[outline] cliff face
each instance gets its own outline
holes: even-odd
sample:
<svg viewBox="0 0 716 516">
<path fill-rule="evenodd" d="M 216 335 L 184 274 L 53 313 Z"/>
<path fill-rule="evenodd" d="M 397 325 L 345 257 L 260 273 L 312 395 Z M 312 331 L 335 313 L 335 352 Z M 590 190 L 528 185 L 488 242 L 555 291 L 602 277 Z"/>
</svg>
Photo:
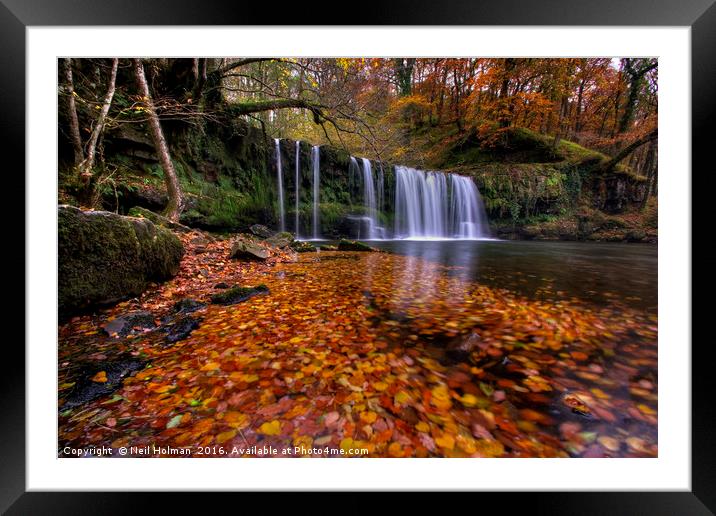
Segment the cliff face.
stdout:
<svg viewBox="0 0 716 516">
<path fill-rule="evenodd" d="M 480 190 L 494 231 L 502 236 L 516 238 L 540 238 L 540 233 L 522 229 L 559 219 L 563 233 L 550 234 L 549 238 L 588 238 L 576 229 L 585 212 L 596 212 L 606 215 L 619 215 L 641 205 L 645 190 L 645 179 L 619 168 L 608 174 L 597 174 L 595 166 L 607 157 L 564 140 L 556 149 L 543 137 L 522 129 L 510 131 L 504 144 L 485 150 L 479 141 L 468 139 L 447 150 L 444 159 L 433 168 L 471 176 Z M 236 117 L 219 123 L 204 123 L 202 127 L 168 123 L 165 129 L 171 153 L 188 199 L 181 221 L 186 225 L 214 231 L 244 231 L 255 222 L 278 228 L 278 197 L 275 142 L 258 128 Z M 161 171 L 148 136 L 141 127 L 125 125 L 105 135 L 105 160 L 116 168 L 115 180 L 102 191 L 104 209 L 126 213 L 135 205 L 159 211 L 166 202 Z M 320 151 L 320 233 L 327 238 L 354 237 L 360 230 L 360 216 L 364 215 L 361 172 L 351 166 L 349 153 L 335 147 L 321 146 Z M 295 233 L 298 214 L 298 235 L 311 236 L 313 208 L 311 144 L 300 141 L 298 163 L 298 204 L 296 200 L 296 141 L 282 138 L 280 145 L 283 179 L 286 229 Z M 394 166 L 383 163 L 372 163 L 375 174 L 382 169 L 383 187 L 381 225 L 391 227 L 395 191 Z M 63 202 L 72 202 L 71 187 L 60 188 Z"/>
</svg>

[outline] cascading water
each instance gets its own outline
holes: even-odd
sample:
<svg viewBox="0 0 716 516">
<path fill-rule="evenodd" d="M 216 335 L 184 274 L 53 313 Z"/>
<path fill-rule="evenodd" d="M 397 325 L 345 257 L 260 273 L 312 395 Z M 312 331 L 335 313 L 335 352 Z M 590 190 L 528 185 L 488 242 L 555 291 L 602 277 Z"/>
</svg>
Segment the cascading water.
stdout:
<svg viewBox="0 0 716 516">
<path fill-rule="evenodd" d="M 489 237 L 489 228 L 483 201 L 477 187 L 471 178 L 450 173 L 451 191 L 450 214 L 450 227 L 454 230 L 453 237 L 464 239 L 477 239 Z"/>
<path fill-rule="evenodd" d="M 278 193 L 279 215 L 279 228 L 281 232 L 285 231 L 285 221 L 284 200 L 283 179 L 280 146 L 280 139 L 276 138 L 275 140 L 276 158 L 277 173 Z"/>
<path fill-rule="evenodd" d="M 427 172 L 397 165 L 395 169 L 396 181 L 395 208 L 395 238 L 432 239 L 456 238 L 461 239 L 477 239 L 489 237 L 485 211 L 479 192 L 472 179 L 454 174 L 446 174 L 438 172 Z"/>
<path fill-rule="evenodd" d="M 320 146 L 313 146 L 311 155 L 313 176 L 313 239 L 320 239 L 319 201 L 320 179 Z"/>
<path fill-rule="evenodd" d="M 362 157 L 364 204 L 366 211 L 366 217 L 368 224 L 368 239 L 373 240 L 379 238 L 378 218 L 378 214 L 376 206 L 376 196 L 371 164 L 370 160 Z"/>
<path fill-rule="evenodd" d="M 296 141 L 295 160 L 295 238 L 299 239 L 299 212 L 300 190 L 299 192 L 300 184 L 300 141 Z"/>
</svg>

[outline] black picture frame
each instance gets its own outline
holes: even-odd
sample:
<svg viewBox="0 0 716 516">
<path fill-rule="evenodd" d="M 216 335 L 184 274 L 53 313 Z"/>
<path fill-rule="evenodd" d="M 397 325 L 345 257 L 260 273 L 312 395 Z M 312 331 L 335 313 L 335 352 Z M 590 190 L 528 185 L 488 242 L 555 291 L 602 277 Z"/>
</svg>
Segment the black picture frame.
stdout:
<svg viewBox="0 0 716 516">
<path fill-rule="evenodd" d="M 25 227 L 16 220 L 25 212 L 24 155 L 25 111 L 26 27 L 49 25 L 343 25 L 346 21 L 358 25 L 470 25 L 687 26 L 691 28 L 692 112 L 692 169 L 701 173 L 692 174 L 693 207 L 709 205 L 708 194 L 714 192 L 713 155 L 715 102 L 713 85 L 716 73 L 716 0 L 622 0 L 456 1 L 404 0 L 371 6 L 364 3 L 348 16 L 335 4 L 312 2 L 309 9 L 267 8 L 265 4 L 216 0 L 163 2 L 159 0 L 0 0 L 0 139 L 5 167 L 4 189 L 17 204 L 13 209 L 15 220 L 4 232 L 15 248 L 6 266 L 19 270 L 25 262 Z M 554 514 L 713 514 L 716 510 L 716 463 L 711 429 L 716 426 L 709 354 L 712 339 L 698 339 L 694 333 L 692 348 L 692 490 L 688 492 L 494 493 L 479 493 L 480 506 L 498 496 L 509 496 L 509 509 Z M 184 493 L 125 493 L 25 492 L 25 436 L 25 354 L 17 343 L 22 336 L 3 339 L 5 366 L 0 374 L 2 385 L 0 460 L 0 510 L 12 514 L 100 514 L 141 513 L 147 498 L 157 498 L 163 514 L 200 504 L 206 510 L 206 501 Z M 713 232 L 704 218 L 692 213 L 692 277 L 699 277 L 698 288 L 707 293 L 713 291 Z M 346 495 L 336 511 L 372 512 L 375 501 L 365 502 L 372 494 L 355 492 Z M 710 303 L 692 302 L 692 320 L 703 327 L 709 320 Z M 25 312 L 24 285 L 12 291 L 15 310 Z M 230 494 L 212 494 L 211 506 L 225 503 Z M 244 508 L 262 500 L 251 500 L 247 493 L 239 493 Z M 302 506 L 304 495 L 295 493 L 288 504 Z M 271 504 L 273 513 L 277 499 L 263 495 L 263 503 Z M 412 503 L 423 503 L 421 494 L 413 496 Z M 687 346 L 688 342 L 669 344 Z"/>
</svg>

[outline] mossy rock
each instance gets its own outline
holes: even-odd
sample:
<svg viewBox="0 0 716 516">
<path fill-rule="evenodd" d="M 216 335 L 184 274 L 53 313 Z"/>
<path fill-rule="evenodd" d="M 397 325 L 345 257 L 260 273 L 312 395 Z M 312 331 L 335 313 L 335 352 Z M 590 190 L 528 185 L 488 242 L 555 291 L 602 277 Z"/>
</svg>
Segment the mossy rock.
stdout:
<svg viewBox="0 0 716 516">
<path fill-rule="evenodd" d="M 184 249 L 179 239 L 169 230 L 155 225 L 150 220 L 124 216 L 102 211 L 82 211 L 72 206 L 58 206 L 58 297 L 60 318 L 64 318 L 86 310 L 113 304 L 119 301 L 140 295 L 151 282 L 159 282 L 171 278 L 178 272 Z"/>
<path fill-rule="evenodd" d="M 294 241 L 294 237 L 291 233 L 287 232 L 280 232 L 264 240 L 266 243 L 274 247 L 282 249 L 291 245 Z"/>
<path fill-rule="evenodd" d="M 316 247 L 312 244 L 308 242 L 295 240 L 290 246 L 290 248 L 297 252 L 301 253 L 306 252 L 316 252 Z"/>
<path fill-rule="evenodd" d="M 371 252 L 376 252 L 376 249 L 361 242 L 343 239 L 339 241 L 337 248 L 340 251 L 348 251 Z"/>
<path fill-rule="evenodd" d="M 161 215 L 141 207 L 135 206 L 129 210 L 128 214 L 129 216 L 145 218 L 157 225 L 182 233 L 189 233 L 193 231 L 193 229 L 171 220 Z"/>
<path fill-rule="evenodd" d="M 254 287 L 244 287 L 236 286 L 211 296 L 211 300 L 212 304 L 227 305 L 237 304 L 257 295 L 265 295 L 269 293 L 269 288 L 262 284 Z"/>
</svg>

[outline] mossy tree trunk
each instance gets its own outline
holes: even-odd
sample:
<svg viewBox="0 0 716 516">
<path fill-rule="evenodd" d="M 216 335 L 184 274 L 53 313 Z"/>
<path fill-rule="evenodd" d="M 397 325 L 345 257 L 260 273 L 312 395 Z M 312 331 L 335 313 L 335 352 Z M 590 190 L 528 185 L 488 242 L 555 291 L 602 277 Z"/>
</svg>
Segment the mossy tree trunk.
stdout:
<svg viewBox="0 0 716 516">
<path fill-rule="evenodd" d="M 133 59 L 134 63 L 135 73 L 140 93 L 143 97 L 148 116 L 149 122 L 150 130 L 160 162 L 164 171 L 164 177 L 167 190 L 168 202 L 164 212 L 165 216 L 174 222 L 178 221 L 184 205 L 183 197 L 176 172 L 170 157 L 169 151 L 149 89 L 141 59 Z"/>
</svg>

